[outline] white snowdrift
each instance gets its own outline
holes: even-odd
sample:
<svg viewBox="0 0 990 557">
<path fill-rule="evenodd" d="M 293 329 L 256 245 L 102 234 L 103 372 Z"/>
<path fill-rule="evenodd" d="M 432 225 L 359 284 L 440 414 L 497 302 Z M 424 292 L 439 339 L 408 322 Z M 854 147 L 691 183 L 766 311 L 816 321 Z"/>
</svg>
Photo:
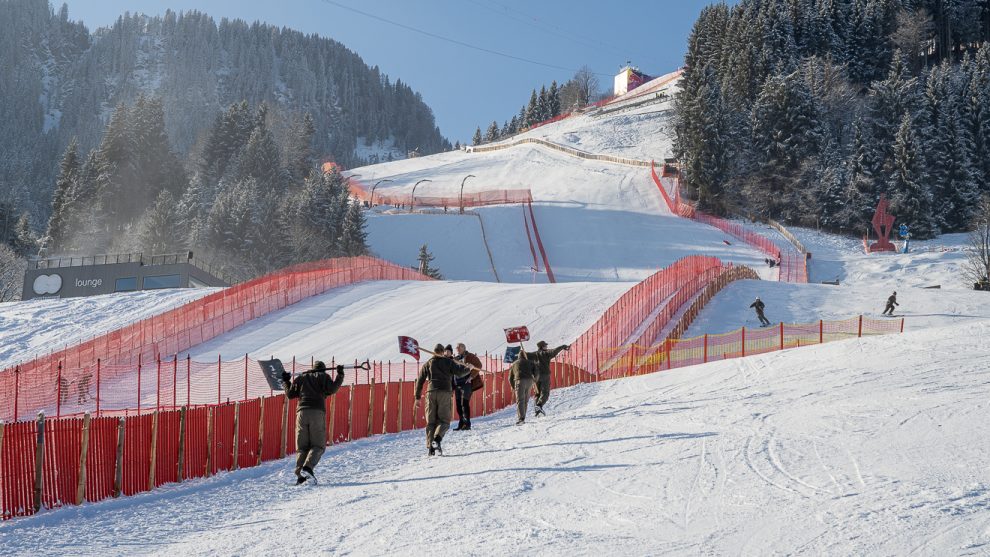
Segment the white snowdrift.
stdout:
<svg viewBox="0 0 990 557">
<path fill-rule="evenodd" d="M 734 554 L 933 555 L 981 554 L 990 546 L 990 476 L 987 471 L 990 406 L 986 402 L 990 325 L 983 322 L 899 335 L 847 341 L 554 391 L 549 417 L 516 427 L 510 410 L 475 422 L 472 432 L 450 432 L 444 441 L 447 457 L 425 458 L 422 431 L 381 437 L 330 448 L 318 470 L 323 483 L 316 487 L 289 487 L 292 459 L 108 502 L 58 510 L 0 525 L 0 542 L 9 556 L 45 553 L 211 555 L 324 553 L 358 555 L 423 555 L 437 550 L 460 555 Z"/>
</svg>

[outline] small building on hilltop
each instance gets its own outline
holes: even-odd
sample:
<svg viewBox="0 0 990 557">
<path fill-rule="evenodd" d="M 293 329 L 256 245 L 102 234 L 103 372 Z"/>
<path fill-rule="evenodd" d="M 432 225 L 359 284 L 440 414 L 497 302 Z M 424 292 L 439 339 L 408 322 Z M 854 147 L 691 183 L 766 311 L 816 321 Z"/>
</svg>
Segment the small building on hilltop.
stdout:
<svg viewBox="0 0 990 557">
<path fill-rule="evenodd" d="M 631 91 L 654 78 L 642 72 L 637 68 L 628 64 L 614 77 L 614 84 L 613 95 L 617 96 L 625 94 Z"/>
</svg>

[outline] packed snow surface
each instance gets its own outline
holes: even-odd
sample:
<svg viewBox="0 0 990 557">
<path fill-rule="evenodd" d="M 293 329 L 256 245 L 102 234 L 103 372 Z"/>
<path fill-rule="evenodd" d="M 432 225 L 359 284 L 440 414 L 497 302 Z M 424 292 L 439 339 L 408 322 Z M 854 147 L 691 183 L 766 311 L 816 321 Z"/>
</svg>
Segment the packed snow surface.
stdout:
<svg viewBox="0 0 990 557">
<path fill-rule="evenodd" d="M 473 422 L 471 432 L 450 432 L 444 440 L 445 457 L 426 458 L 422 431 L 374 438 L 330 448 L 319 467 L 320 486 L 292 487 L 291 459 L 107 502 L 63 509 L 0 524 L 0 542 L 5 554 L 194 555 L 274 554 L 423 555 L 437 551 L 461 555 L 741 554 L 984 555 L 990 545 L 990 472 L 987 467 L 990 408 L 985 394 L 990 383 L 990 324 L 982 322 L 890 336 L 858 339 L 675 370 L 647 376 L 579 386 L 553 392 L 548 416 L 517 427 L 511 409 Z"/>
<path fill-rule="evenodd" d="M 217 290 L 213 288 L 194 289 L 167 289 L 63 299 L 53 298 L 4 303 L 0 304 L 0 369 L 89 339 L 202 297 Z"/>
<path fill-rule="evenodd" d="M 190 354 L 196 361 L 215 361 L 219 353 L 227 361 L 248 354 L 258 359 L 274 355 L 287 362 L 293 357 L 307 362 L 312 358 L 328 360 L 399 360 L 397 336 L 411 336 L 419 340 L 424 348 L 432 348 L 436 343 L 455 344 L 462 341 L 475 353 L 502 352 L 505 346 L 504 328 L 527 324 L 536 342 L 543 338 L 553 345 L 571 341 L 592 325 L 616 299 L 634 285 L 627 283 L 584 283 L 521 285 L 464 282 L 380 281 L 339 288 L 303 301 L 252 322 L 195 348 Z"/>
<path fill-rule="evenodd" d="M 579 159 L 538 145 L 526 144 L 504 150 L 485 153 L 452 152 L 355 169 L 365 184 L 391 178 L 376 189 L 376 193 L 411 197 L 412 186 L 425 178 L 433 181 L 419 184 L 415 195 L 458 197 L 462 180 L 470 174 L 476 175 L 465 183 L 465 192 L 505 189 L 531 189 L 537 226 L 557 281 L 638 281 L 681 258 L 699 253 L 759 268 L 766 278 L 776 278 L 775 273 L 761 268 L 764 255 L 712 227 L 669 214 L 647 168 Z M 458 208 L 452 206 L 448 214 L 405 214 L 382 206 L 368 221 L 369 245 L 375 254 L 412 266 L 423 243 L 438 258 L 434 263 L 449 280 L 494 280 L 479 226 L 484 225 L 488 244 L 501 282 L 533 282 L 533 260 L 520 206 L 474 208 L 482 223 L 463 215 L 454 215 Z M 535 281 L 546 282 L 546 277 L 538 276 Z"/>
</svg>

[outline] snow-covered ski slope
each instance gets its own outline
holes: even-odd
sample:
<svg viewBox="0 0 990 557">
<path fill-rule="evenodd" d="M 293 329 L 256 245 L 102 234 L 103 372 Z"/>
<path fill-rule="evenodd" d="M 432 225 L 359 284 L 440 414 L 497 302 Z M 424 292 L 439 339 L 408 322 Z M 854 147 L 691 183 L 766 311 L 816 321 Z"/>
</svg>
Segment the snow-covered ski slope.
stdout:
<svg viewBox="0 0 990 557">
<path fill-rule="evenodd" d="M 809 285 L 800 285 L 767 281 L 742 281 L 731 284 L 704 309 L 688 331 L 687 336 L 728 332 L 743 326 L 751 327 L 760 325 L 750 305 L 757 295 L 766 303 L 766 316 L 773 322 L 800 323 L 845 319 L 860 314 L 876 317 L 883 311 L 887 298 L 896 290 L 899 305 L 894 314 L 905 317 L 905 330 L 939 327 L 962 322 L 990 320 L 990 297 L 984 292 L 977 292 L 962 279 L 961 270 L 965 260 L 966 239 L 964 234 L 947 235 L 928 242 L 914 242 L 910 253 L 864 253 L 861 241 L 799 228 L 791 228 L 792 232 L 813 255 L 809 263 Z M 768 227 L 750 225 L 766 235 L 775 234 Z M 820 281 L 839 281 L 839 285 L 824 284 Z"/>
<path fill-rule="evenodd" d="M 293 305 L 198 346 L 190 352 L 195 361 L 213 361 L 219 353 L 226 361 L 249 354 L 256 359 L 273 355 L 287 361 L 294 357 L 308 363 L 311 358 L 329 360 L 332 355 L 341 361 L 360 360 L 398 360 L 397 337 L 401 335 L 416 337 L 426 349 L 438 343 L 449 344 L 464 342 L 474 353 L 499 353 L 505 349 L 504 328 L 526 324 L 534 334 L 554 345 L 571 341 L 585 331 L 613 302 L 634 284 L 626 283 L 514 284 L 467 282 L 392 282 L 380 281 L 339 288 Z"/>
<path fill-rule="evenodd" d="M 157 314 L 214 292 L 215 288 L 195 289 L 166 289 L 78 298 L 60 299 L 40 299 L 0 304 L 0 370 L 40 355 L 82 342 L 90 338 Z"/>
<path fill-rule="evenodd" d="M 743 244 L 723 242 L 727 235 L 711 227 L 670 215 L 646 168 L 579 158 L 535 144 L 523 144 L 482 154 L 457 151 L 353 169 L 366 187 L 382 181 L 375 192 L 410 200 L 414 184 L 426 179 L 416 189 L 416 196 L 457 198 L 463 181 L 467 192 L 528 188 L 532 193 L 537 225 L 557 281 L 637 281 L 683 257 L 696 254 L 712 255 L 722 259 L 759 268 L 764 256 Z M 399 263 L 414 264 L 420 246 L 426 243 L 437 258 L 435 264 L 448 279 L 489 280 L 497 273 L 502 282 L 546 282 L 546 276 L 534 276 L 532 255 L 521 212 L 517 206 L 473 208 L 480 221 L 453 214 L 402 215 L 399 210 L 379 206 L 369 221 L 369 242 L 373 253 Z M 666 101 L 599 114 L 599 109 L 531 130 L 508 141 L 534 137 L 588 152 L 651 160 L 671 156 L 670 101 Z M 487 250 L 480 233 L 483 224 L 487 239 Z M 768 278 L 775 278 L 776 271 L 761 271 Z M 457 213 L 457 207 L 449 207 L 449 213 Z"/>
<path fill-rule="evenodd" d="M 454 555 L 659 555 L 914 555 L 978 555 L 990 548 L 990 476 L 986 465 L 990 417 L 985 390 L 990 381 L 990 325 L 981 322 L 892 336 L 853 340 L 554 391 L 549 416 L 515 427 L 511 410 L 474 422 L 471 432 L 450 432 L 444 440 L 445 458 L 426 458 L 422 431 L 379 437 L 329 448 L 319 468 L 320 486 L 291 487 L 291 459 L 95 505 L 72 507 L 0 524 L 0 543 L 6 555 L 69 554 L 243 555 L 264 554 L 421 555 L 442 551 Z"/>
</svg>

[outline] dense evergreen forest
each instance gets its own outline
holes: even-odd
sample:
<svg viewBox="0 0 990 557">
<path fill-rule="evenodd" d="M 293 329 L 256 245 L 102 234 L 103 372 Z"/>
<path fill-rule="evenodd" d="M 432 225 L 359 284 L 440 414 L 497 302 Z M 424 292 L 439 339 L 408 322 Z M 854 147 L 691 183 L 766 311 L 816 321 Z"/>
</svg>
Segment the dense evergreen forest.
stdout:
<svg viewBox="0 0 990 557">
<path fill-rule="evenodd" d="M 105 211 L 112 216 L 110 237 L 98 236 L 91 242 L 60 240 L 46 245 L 51 255 L 65 249 L 123 249 L 146 210 L 172 200 L 188 199 L 190 187 L 221 198 L 253 176 L 239 161 L 240 149 L 256 138 L 278 162 L 280 188 L 302 187 L 311 165 L 327 157 L 350 167 L 364 163 L 355 151 L 374 143 L 400 155 L 415 149 L 423 155 L 451 149 L 436 127 L 432 111 L 408 85 L 366 65 L 359 56 L 333 40 L 264 24 L 225 19 L 217 22 L 203 12 L 167 13 L 160 18 L 124 13 L 113 26 L 92 31 L 71 19 L 65 5 L 55 12 L 46 0 L 0 0 L 0 166 L 0 240 L 14 245 L 22 216 L 31 233 L 43 240 L 52 209 L 70 204 L 55 189 L 61 159 L 63 180 L 75 164 L 86 177 L 84 189 L 101 180 Z M 123 153 L 132 139 L 154 151 Z M 131 180 L 145 171 L 156 177 L 140 184 Z M 221 120 L 233 126 L 218 135 L 217 124 Z M 58 184 L 62 194 L 87 195 Z M 144 168 L 145 159 L 154 159 L 160 168 Z M 72 239 L 74 228 L 54 229 Z M 141 119 L 155 120 L 153 131 Z"/>
<path fill-rule="evenodd" d="M 683 83 L 675 101 L 676 154 L 682 162 L 687 190 L 705 211 L 739 213 L 860 235 L 867 227 L 880 193 L 886 193 L 898 222 L 909 224 L 914 237 L 925 238 L 938 233 L 963 230 L 970 221 L 978 199 L 990 192 L 990 45 L 990 3 L 986 0 L 743 0 L 734 6 L 714 5 L 703 10 L 690 35 Z"/>
</svg>

